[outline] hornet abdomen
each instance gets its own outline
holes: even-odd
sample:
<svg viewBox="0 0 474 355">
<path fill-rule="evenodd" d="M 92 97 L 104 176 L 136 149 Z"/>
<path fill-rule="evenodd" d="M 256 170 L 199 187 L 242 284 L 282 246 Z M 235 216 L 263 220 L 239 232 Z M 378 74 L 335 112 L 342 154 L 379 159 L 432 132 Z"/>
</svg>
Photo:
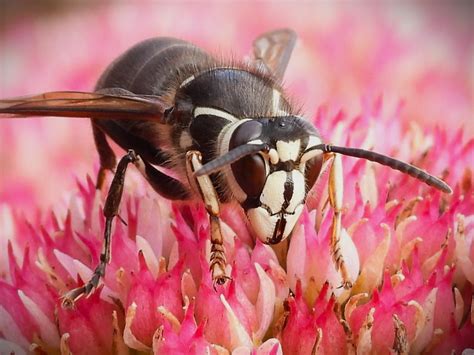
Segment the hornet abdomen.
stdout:
<svg viewBox="0 0 474 355">
<path fill-rule="evenodd" d="M 176 83 L 194 71 L 199 64 L 207 63 L 213 61 L 212 57 L 197 47 L 187 42 L 177 39 L 165 37 L 161 38 L 152 38 L 141 42 L 131 48 L 124 53 L 113 62 L 109 66 L 99 79 L 96 86 L 96 90 L 107 88 L 121 88 L 136 94 L 161 96 L 173 89 L 176 89 Z"/>
</svg>

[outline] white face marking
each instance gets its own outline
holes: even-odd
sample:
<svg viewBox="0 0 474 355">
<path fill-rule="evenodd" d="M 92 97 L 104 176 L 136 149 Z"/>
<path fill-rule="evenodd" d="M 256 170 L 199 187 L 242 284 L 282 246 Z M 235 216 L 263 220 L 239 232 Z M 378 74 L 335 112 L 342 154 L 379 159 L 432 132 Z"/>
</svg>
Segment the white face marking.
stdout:
<svg viewBox="0 0 474 355">
<path fill-rule="evenodd" d="M 253 230 L 259 239 L 260 240 L 265 243 L 270 243 L 274 235 L 274 233 L 277 223 L 280 218 L 284 218 L 286 220 L 286 224 L 280 242 L 289 236 L 293 230 L 302 212 L 304 205 L 300 203 L 293 214 L 275 215 L 271 216 L 266 209 L 261 207 L 250 209 L 247 213 L 247 215 Z"/>
<path fill-rule="evenodd" d="M 294 214 L 289 214 L 285 215 L 286 221 L 287 223 L 284 230 L 283 237 L 282 239 L 287 238 L 294 228 L 300 216 L 304 206 L 303 204 L 300 204 L 295 210 Z"/>
<path fill-rule="evenodd" d="M 183 131 L 181 135 L 179 140 L 179 144 L 182 149 L 185 149 L 191 146 L 192 144 L 192 139 L 188 131 Z"/>
<path fill-rule="evenodd" d="M 282 141 L 277 141 L 276 146 L 279 157 L 282 162 L 283 162 L 291 160 L 296 161 L 298 157 L 300 150 L 300 143 L 301 143 L 300 139 L 296 139 L 298 140 L 286 142 Z"/>
<path fill-rule="evenodd" d="M 276 224 L 278 220 L 278 215 L 270 216 L 268 211 L 261 207 L 257 207 L 259 208 L 250 209 L 247 214 L 251 225 L 253 230 L 257 235 L 257 236 L 262 242 L 267 243 L 272 238 Z"/>
<path fill-rule="evenodd" d="M 265 205 L 269 207 L 272 213 L 277 213 L 281 211 L 284 201 L 284 186 L 287 179 L 287 173 L 284 171 L 275 171 L 268 176 L 263 190 L 260 196 L 260 202 Z"/>
<path fill-rule="evenodd" d="M 308 143 L 306 149 L 313 147 L 322 143 L 321 139 L 319 137 L 312 135 L 309 137 Z"/>
<path fill-rule="evenodd" d="M 234 122 L 238 121 L 238 118 L 234 116 L 227 112 L 217 109 L 209 107 L 196 107 L 194 110 L 193 114 L 194 118 L 196 118 L 201 115 L 211 115 L 223 118 L 229 121 Z"/>
<path fill-rule="evenodd" d="M 279 158 L 278 153 L 275 149 L 272 148 L 268 153 L 270 160 L 271 163 L 275 165 L 276 164 L 279 162 Z"/>
<path fill-rule="evenodd" d="M 285 200 L 284 196 L 285 190 L 285 184 L 287 180 L 287 172 L 279 170 L 272 173 L 268 176 L 264 187 L 260 197 L 260 202 L 271 210 L 271 213 L 277 213 L 281 211 Z M 288 205 L 285 210 L 287 213 L 293 213 L 298 206 L 305 200 L 305 181 L 304 176 L 299 170 L 294 170 L 290 172 L 293 185 L 293 191 Z"/>
<path fill-rule="evenodd" d="M 305 180 L 304 176 L 301 172 L 297 170 L 293 170 L 291 173 L 293 184 L 293 194 L 290 200 L 288 207 L 286 209 L 287 212 L 294 212 L 300 204 L 302 204 L 305 198 Z"/>
<path fill-rule="evenodd" d="M 319 150 L 312 150 L 308 152 L 303 154 L 301 158 L 300 163 L 302 164 L 316 156 L 321 154 L 323 153 Z M 321 139 L 316 136 L 310 136 L 308 142 L 307 147 L 304 149 L 307 150 L 318 145 L 322 143 Z"/>
<path fill-rule="evenodd" d="M 181 83 L 179 87 L 181 88 L 185 86 L 191 82 L 195 79 L 195 76 L 193 75 L 187 78 Z"/>
</svg>

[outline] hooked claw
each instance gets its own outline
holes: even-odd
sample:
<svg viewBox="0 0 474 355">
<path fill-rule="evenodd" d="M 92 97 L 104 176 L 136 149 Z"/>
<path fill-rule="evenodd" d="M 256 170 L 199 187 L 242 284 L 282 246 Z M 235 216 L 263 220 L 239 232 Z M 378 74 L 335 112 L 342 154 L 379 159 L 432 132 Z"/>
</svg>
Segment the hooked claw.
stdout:
<svg viewBox="0 0 474 355">
<path fill-rule="evenodd" d="M 213 285 L 214 291 L 218 292 L 217 291 L 217 286 L 221 286 L 225 284 L 228 281 L 232 281 L 232 278 L 228 276 L 224 275 L 220 275 L 213 277 Z"/>
</svg>

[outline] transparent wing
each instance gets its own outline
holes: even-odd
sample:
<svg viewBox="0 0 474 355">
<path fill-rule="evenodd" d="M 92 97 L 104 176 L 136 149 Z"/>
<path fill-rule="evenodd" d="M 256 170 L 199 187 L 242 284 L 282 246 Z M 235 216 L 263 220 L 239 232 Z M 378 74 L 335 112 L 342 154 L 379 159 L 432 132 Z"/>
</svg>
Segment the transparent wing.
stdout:
<svg viewBox="0 0 474 355">
<path fill-rule="evenodd" d="M 282 79 L 290 58 L 292 52 L 296 42 L 297 36 L 295 32 L 289 29 L 280 29 L 274 31 L 265 33 L 260 36 L 254 41 L 253 46 L 254 58 L 257 63 L 258 64 L 262 65 L 278 79 Z"/>
<path fill-rule="evenodd" d="M 153 119 L 163 120 L 164 114 L 168 107 L 157 96 L 142 96 L 133 94 L 113 95 L 98 93 L 66 91 L 60 91 L 56 92 L 50 92 L 37 95 L 10 99 L 0 100 L 0 117 L 54 116 L 63 117 L 84 117 L 98 119 L 144 119 L 148 120 Z"/>
</svg>

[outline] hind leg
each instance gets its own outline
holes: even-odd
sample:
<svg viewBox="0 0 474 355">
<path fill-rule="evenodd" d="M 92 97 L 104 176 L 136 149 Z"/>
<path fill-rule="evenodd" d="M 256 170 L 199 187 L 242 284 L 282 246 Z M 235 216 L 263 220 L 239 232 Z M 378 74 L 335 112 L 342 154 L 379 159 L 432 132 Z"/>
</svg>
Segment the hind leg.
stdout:
<svg viewBox="0 0 474 355">
<path fill-rule="evenodd" d="M 100 168 L 97 176 L 96 185 L 96 189 L 102 189 L 103 183 L 104 183 L 106 170 L 114 171 L 116 164 L 116 158 L 115 154 L 107 141 L 105 133 L 98 127 L 97 127 L 92 120 L 92 125 L 94 140 L 96 148 L 99 154 L 100 162 Z"/>
</svg>

